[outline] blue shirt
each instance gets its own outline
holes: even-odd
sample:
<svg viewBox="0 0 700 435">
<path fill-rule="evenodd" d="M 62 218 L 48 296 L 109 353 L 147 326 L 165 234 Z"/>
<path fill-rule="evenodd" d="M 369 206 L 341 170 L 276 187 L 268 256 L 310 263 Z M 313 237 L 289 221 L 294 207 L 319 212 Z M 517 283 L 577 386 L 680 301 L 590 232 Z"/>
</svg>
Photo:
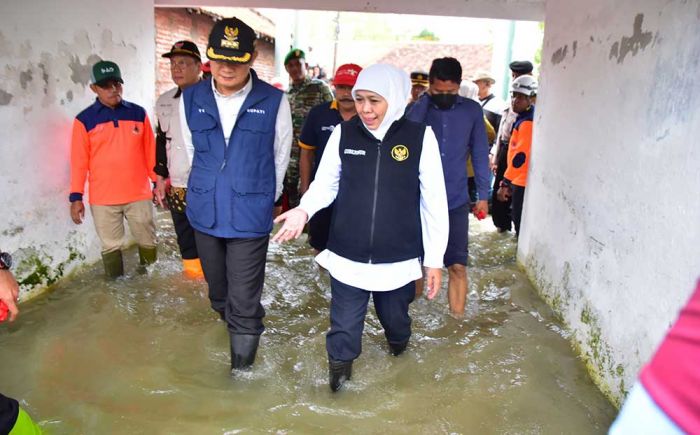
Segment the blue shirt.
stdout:
<svg viewBox="0 0 700 435">
<path fill-rule="evenodd" d="M 441 110 L 433 103 L 429 95 L 423 94 L 408 110 L 406 116 L 410 120 L 425 123 L 433 129 L 438 141 L 443 167 L 449 209 L 452 210 L 469 202 L 468 189 L 467 160 L 471 154 L 478 196 L 479 200 L 487 200 L 489 189 L 490 173 L 488 160 L 489 148 L 485 127 L 483 110 L 477 102 L 458 95 L 454 105 L 449 109 Z"/>
<path fill-rule="evenodd" d="M 313 107 L 308 114 L 302 129 L 299 140 L 299 146 L 302 148 L 315 151 L 315 162 L 310 181 L 313 181 L 327 142 L 334 128 L 343 121 L 343 119 L 338 109 L 337 101 L 334 100 L 328 103 L 323 103 Z"/>
</svg>

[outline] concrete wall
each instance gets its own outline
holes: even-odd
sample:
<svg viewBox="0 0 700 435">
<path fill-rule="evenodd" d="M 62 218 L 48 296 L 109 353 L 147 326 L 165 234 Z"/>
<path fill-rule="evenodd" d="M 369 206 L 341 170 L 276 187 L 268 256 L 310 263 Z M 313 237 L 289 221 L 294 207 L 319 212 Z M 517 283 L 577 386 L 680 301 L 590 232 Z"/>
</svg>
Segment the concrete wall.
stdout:
<svg viewBox="0 0 700 435">
<path fill-rule="evenodd" d="M 599 385 L 617 403 L 630 388 L 643 362 L 648 359 L 688 297 L 700 272 L 700 146 L 700 89 L 697 85 L 700 57 L 700 5 L 695 1 L 639 0 L 616 1 L 612 11 L 610 1 L 547 1 L 541 83 L 523 224 L 517 256 L 543 295 L 571 327 L 578 345 Z"/>
<path fill-rule="evenodd" d="M 2 215 L 0 230 L 0 249 L 13 253 L 18 264 L 15 270 L 23 290 L 21 297 L 27 298 L 29 289 L 52 283 L 85 260 L 95 260 L 100 254 L 91 218 L 80 226 L 73 225 L 69 217 L 69 145 L 72 121 L 75 115 L 95 99 L 88 87 L 90 65 L 100 58 L 115 60 L 120 66 L 125 80 L 124 97 L 143 106 L 150 112 L 154 101 L 154 22 L 152 1 L 124 0 L 117 2 L 87 2 L 76 0 L 64 0 L 57 2 L 34 0 L 4 0 L 0 5 L 0 159 L 0 192 Z"/>
</svg>

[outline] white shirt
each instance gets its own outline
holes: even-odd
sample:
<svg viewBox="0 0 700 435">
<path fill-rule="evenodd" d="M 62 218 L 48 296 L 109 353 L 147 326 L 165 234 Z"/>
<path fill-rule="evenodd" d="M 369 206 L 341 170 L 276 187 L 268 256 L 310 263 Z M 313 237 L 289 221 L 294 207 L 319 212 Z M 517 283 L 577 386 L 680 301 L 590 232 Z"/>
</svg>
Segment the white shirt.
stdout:
<svg viewBox="0 0 700 435">
<path fill-rule="evenodd" d="M 186 188 L 192 161 L 192 157 L 187 151 L 182 135 L 181 114 L 178 108 L 181 97 L 181 92 L 179 88 L 175 87 L 161 95 L 157 100 L 156 105 L 156 112 L 159 129 L 169 138 L 166 144 L 167 166 L 170 182 L 173 187 Z"/>
<path fill-rule="evenodd" d="M 482 106 L 482 108 L 496 114 L 500 114 L 509 106 L 506 102 L 502 100 L 498 97 L 494 96 L 494 97 L 490 99 L 484 105 L 483 100 L 479 99 L 478 101 Z M 492 127 L 496 128 L 499 126 L 494 126 Z"/>
<path fill-rule="evenodd" d="M 289 163 L 293 132 L 290 106 L 286 94 L 283 94 L 278 109 L 275 128 L 274 153 L 276 180 L 276 190 L 275 201 L 282 195 L 284 177 Z M 225 140 L 227 146 L 241 107 L 252 88 L 252 79 L 249 75 L 248 81 L 241 90 L 227 96 L 223 95 L 217 91 L 212 78 L 211 83 L 219 113 L 219 117 Z M 181 122 L 183 137 L 190 160 L 194 154 L 194 147 L 192 143 L 192 137 L 187 122 Z M 184 105 L 184 99 L 181 98 L 179 108 L 181 119 L 186 121 Z"/>
<path fill-rule="evenodd" d="M 423 266 L 435 268 L 442 267 L 449 234 L 449 222 L 447 201 L 441 160 L 437 140 L 431 128 L 426 127 L 419 167 L 420 193 L 420 211 L 424 252 Z M 419 258 L 393 263 L 374 264 L 357 262 L 342 257 L 327 249 L 316 256 L 316 261 L 336 279 L 345 284 L 371 291 L 388 291 L 397 289 L 423 276 Z M 329 205 L 336 198 L 341 172 L 341 161 L 339 153 L 339 145 L 342 126 L 334 129 L 327 143 L 314 180 L 301 200 L 299 207 L 307 213 L 309 218 L 319 210 Z"/>
</svg>

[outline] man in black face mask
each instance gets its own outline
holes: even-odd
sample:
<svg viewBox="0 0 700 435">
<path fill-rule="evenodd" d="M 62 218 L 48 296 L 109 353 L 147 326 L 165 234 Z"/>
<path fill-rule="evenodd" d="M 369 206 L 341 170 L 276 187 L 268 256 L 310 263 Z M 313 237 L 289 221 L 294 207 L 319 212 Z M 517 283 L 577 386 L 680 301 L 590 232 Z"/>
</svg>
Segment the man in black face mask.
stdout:
<svg viewBox="0 0 700 435">
<path fill-rule="evenodd" d="M 471 156 L 474 169 L 478 200 L 473 211 L 475 216 L 482 219 L 487 215 L 490 173 L 488 159 L 489 148 L 484 121 L 483 111 L 479 103 L 458 95 L 462 76 L 462 67 L 456 59 L 447 57 L 434 60 L 430 69 L 428 91 L 411 106 L 406 115 L 409 120 L 427 123 L 432 128 L 438 140 L 441 155 L 446 187 L 449 211 L 449 241 L 444 257 L 444 264 L 449 271 L 448 294 L 449 306 L 452 314 L 459 317 L 464 314 L 468 284 L 466 264 L 468 255 L 468 222 L 470 201 L 468 193 L 467 159 Z M 417 282 L 417 294 L 422 293 L 423 282 Z"/>
</svg>

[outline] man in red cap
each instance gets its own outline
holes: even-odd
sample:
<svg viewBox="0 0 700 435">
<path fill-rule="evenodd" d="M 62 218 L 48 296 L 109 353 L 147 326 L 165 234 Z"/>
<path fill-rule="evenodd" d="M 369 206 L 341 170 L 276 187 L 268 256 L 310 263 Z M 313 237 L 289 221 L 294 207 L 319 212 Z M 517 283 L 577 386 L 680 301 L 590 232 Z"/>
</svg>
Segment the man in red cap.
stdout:
<svg viewBox="0 0 700 435">
<path fill-rule="evenodd" d="M 356 115 L 356 110 L 351 91 L 362 68 L 355 64 L 344 64 L 338 68 L 333 79 L 333 85 L 335 89 L 335 99 L 328 103 L 319 104 L 310 110 L 304 124 L 299 139 L 300 153 L 300 190 L 301 196 L 305 193 L 313 179 L 321 160 L 326 143 L 336 125 L 350 119 Z M 327 243 L 333 204 L 315 214 L 309 222 L 309 244 L 318 252 L 324 250 Z"/>
</svg>

